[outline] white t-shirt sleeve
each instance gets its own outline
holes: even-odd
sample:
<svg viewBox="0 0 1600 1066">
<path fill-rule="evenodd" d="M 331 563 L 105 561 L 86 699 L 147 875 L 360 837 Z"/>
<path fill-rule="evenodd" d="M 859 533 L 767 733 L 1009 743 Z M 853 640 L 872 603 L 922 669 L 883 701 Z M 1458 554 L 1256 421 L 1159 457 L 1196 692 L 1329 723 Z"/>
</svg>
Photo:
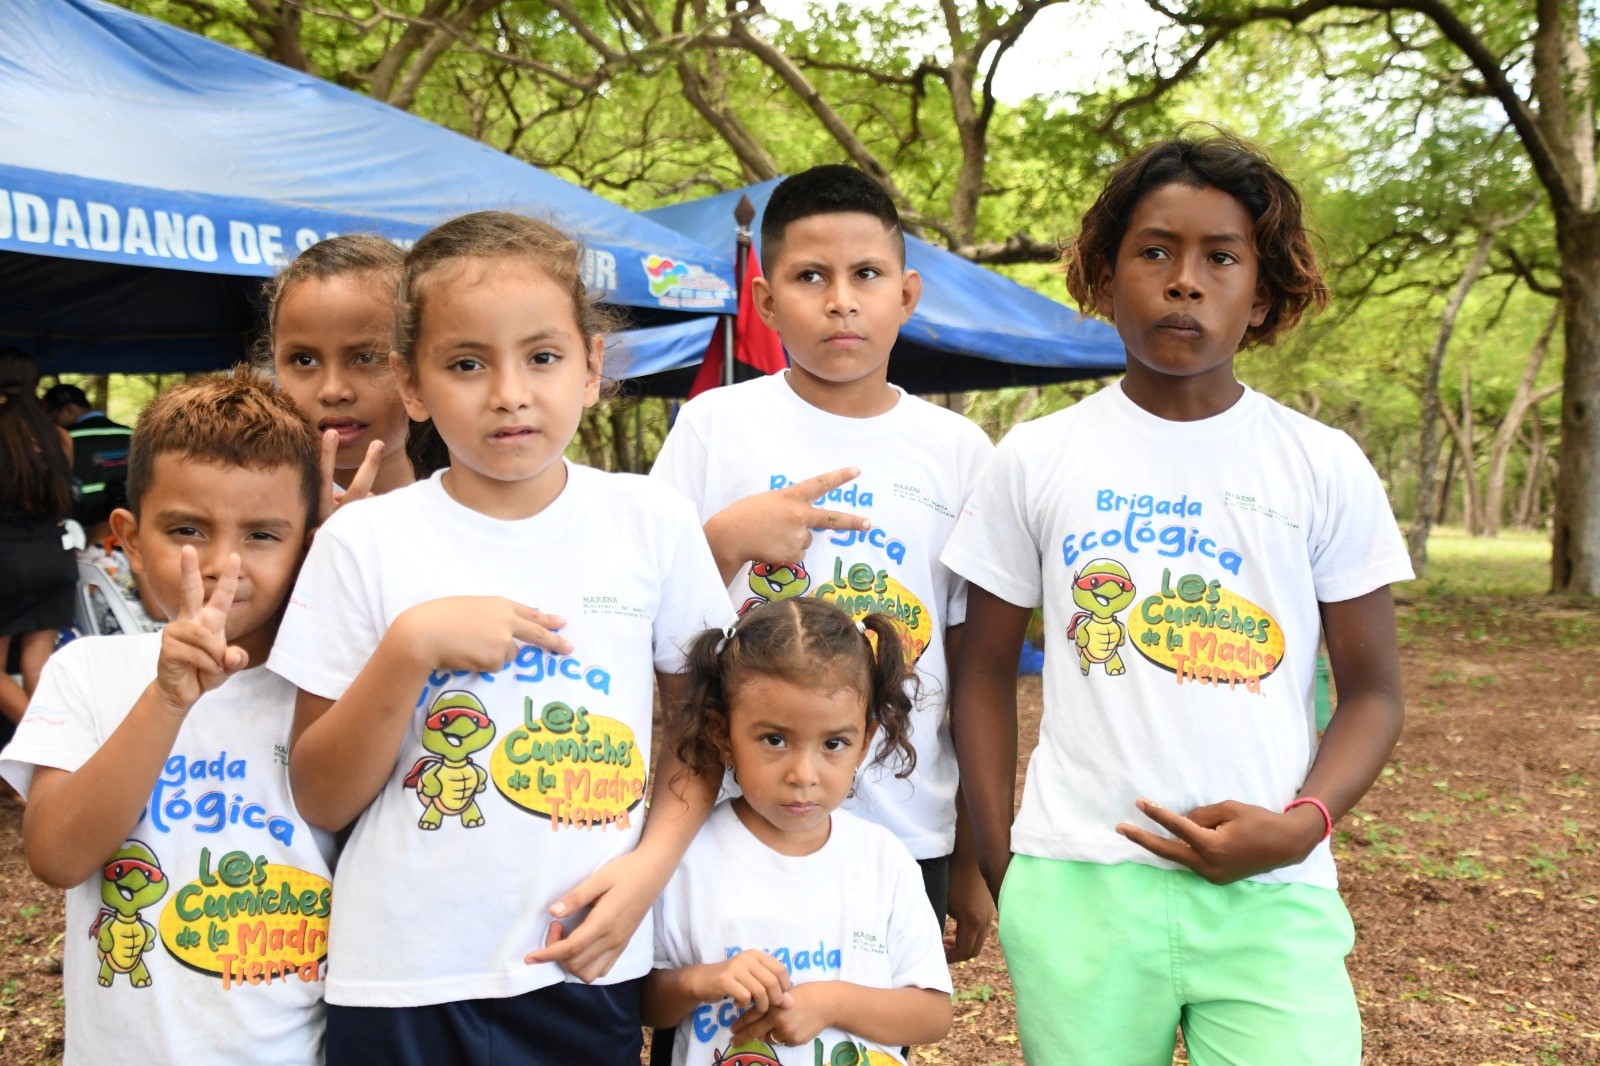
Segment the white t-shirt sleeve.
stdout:
<svg viewBox="0 0 1600 1066">
<path fill-rule="evenodd" d="M 348 539 L 338 515 L 318 532 L 302 567 L 268 661 L 269 668 L 304 691 L 334 700 L 341 696 L 355 680 L 382 638 L 384 628 L 373 593 L 364 580 L 365 567 L 376 561 L 365 558 Z"/>
<path fill-rule="evenodd" d="M 1028 496 L 1024 466 L 1015 431 L 1001 443 L 968 500 L 940 560 L 960 576 L 1012 604 L 1030 608 L 1040 605 L 1043 593 L 1039 540 L 1027 509 Z M 962 604 L 961 616 L 964 621 L 966 604 Z"/>
<path fill-rule="evenodd" d="M 654 664 L 662 673 L 678 673 L 684 669 L 687 649 L 695 637 L 706 628 L 723 625 L 732 620 L 733 611 L 706 538 L 691 509 L 684 501 L 672 496 L 670 508 L 660 517 L 663 523 L 661 572 L 664 576 L 659 607 L 653 621 Z"/>
<path fill-rule="evenodd" d="M 26 800 L 35 768 L 42 766 L 73 772 L 79 769 L 101 745 L 94 715 L 88 659 L 70 645 L 47 660 L 36 691 L 9 745 L 0 754 L 0 775 Z"/>
<path fill-rule="evenodd" d="M 708 451 L 696 412 L 688 404 L 680 410 L 678 418 L 664 440 L 662 447 L 650 471 L 650 476 L 674 487 L 692 502 L 702 523 L 711 516 L 704 513 L 707 481 Z"/>
<path fill-rule="evenodd" d="M 919 867 L 908 852 L 896 858 L 888 934 L 893 988 L 911 987 L 937 990 L 947 993 L 953 992 L 952 978 L 945 957 L 941 931 L 928 901 Z"/>
<path fill-rule="evenodd" d="M 1307 537 L 1317 601 L 1328 603 L 1353 599 L 1395 581 L 1411 580 L 1414 576 L 1405 547 L 1379 476 L 1353 439 L 1341 432 L 1334 434 L 1316 519 Z"/>
<path fill-rule="evenodd" d="M 995 448 L 979 431 L 974 446 L 966 449 L 962 458 L 962 498 L 959 506 L 964 510 L 991 462 Z M 964 624 L 967 606 L 969 581 L 960 574 L 952 570 L 949 574 L 948 592 L 943 617 L 947 628 Z M 948 565 L 941 559 L 939 565 L 949 570 Z"/>
</svg>

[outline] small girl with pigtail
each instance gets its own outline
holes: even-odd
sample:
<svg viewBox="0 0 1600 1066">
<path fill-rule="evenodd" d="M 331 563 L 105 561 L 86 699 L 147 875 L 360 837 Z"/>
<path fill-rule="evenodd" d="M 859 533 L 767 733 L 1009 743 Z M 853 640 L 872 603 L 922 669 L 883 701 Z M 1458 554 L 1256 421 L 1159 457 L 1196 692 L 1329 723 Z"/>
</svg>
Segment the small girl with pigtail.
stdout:
<svg viewBox="0 0 1600 1066">
<path fill-rule="evenodd" d="M 938 1041 L 951 1027 L 951 982 L 939 930 L 929 909 L 916 860 L 889 832 L 839 809 L 866 762 L 894 758 L 899 777 L 910 774 L 916 757 L 908 735 L 910 674 L 894 622 L 878 613 L 859 622 L 824 600 L 796 598 L 758 607 L 733 626 L 703 632 L 688 649 L 689 699 L 667 725 L 669 747 L 688 771 L 703 774 L 727 766 L 742 792 L 715 809 L 655 907 L 655 968 L 645 982 L 645 1023 L 677 1029 L 672 1061 L 677 1066 L 737 1063 L 764 1066 L 812 1066 L 814 1062 L 901 1063 L 904 1046 Z"/>
</svg>

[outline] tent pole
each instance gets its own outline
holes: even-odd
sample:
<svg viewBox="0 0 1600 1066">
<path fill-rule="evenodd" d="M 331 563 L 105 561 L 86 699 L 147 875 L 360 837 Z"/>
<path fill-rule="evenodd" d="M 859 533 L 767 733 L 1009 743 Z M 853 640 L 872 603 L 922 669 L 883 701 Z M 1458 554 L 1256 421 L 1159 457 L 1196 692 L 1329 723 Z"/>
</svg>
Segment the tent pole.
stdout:
<svg viewBox="0 0 1600 1066">
<path fill-rule="evenodd" d="M 739 310 L 738 301 L 742 299 L 747 260 L 752 241 L 750 226 L 755 216 L 754 206 L 747 196 L 742 196 L 733 212 L 736 223 L 736 253 L 734 263 L 735 289 L 736 294 L 735 315 L 727 319 L 723 384 L 732 385 L 735 381 L 735 326 Z"/>
</svg>

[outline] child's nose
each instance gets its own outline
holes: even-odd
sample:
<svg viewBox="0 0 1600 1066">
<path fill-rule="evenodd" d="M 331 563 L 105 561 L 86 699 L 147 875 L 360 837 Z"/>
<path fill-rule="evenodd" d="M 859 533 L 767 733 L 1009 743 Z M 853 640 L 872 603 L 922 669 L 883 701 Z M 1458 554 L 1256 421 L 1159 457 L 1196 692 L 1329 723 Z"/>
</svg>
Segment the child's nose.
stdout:
<svg viewBox="0 0 1600 1066">
<path fill-rule="evenodd" d="M 845 317 L 855 314 L 859 310 L 855 291 L 847 278 L 839 278 L 830 283 L 827 292 L 829 313 Z"/>
<path fill-rule="evenodd" d="M 354 398 L 352 375 L 346 370 L 331 362 L 324 367 L 320 382 L 320 400 L 325 403 L 346 402 Z"/>
<path fill-rule="evenodd" d="M 1172 267 L 1167 286 L 1167 296 L 1172 299 L 1197 299 L 1202 293 L 1199 282 L 1199 274 L 1193 262 L 1187 257 L 1179 256 L 1172 260 Z"/>
<path fill-rule="evenodd" d="M 491 401 L 496 409 L 513 410 L 526 406 L 528 391 L 526 383 L 514 360 L 506 360 L 496 367 L 492 373 L 492 388 Z"/>
</svg>

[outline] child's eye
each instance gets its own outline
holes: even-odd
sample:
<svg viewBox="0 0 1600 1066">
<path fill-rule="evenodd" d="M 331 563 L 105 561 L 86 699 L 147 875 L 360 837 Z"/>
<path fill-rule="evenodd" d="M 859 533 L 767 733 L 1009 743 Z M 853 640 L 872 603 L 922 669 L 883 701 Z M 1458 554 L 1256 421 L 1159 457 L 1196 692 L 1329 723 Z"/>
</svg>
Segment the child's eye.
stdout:
<svg viewBox="0 0 1600 1066">
<path fill-rule="evenodd" d="M 447 369 L 462 372 L 469 372 L 478 370 L 483 368 L 484 364 L 476 358 L 463 356 L 453 360 L 447 365 Z"/>
<path fill-rule="evenodd" d="M 1168 258 L 1168 254 L 1164 248 L 1156 247 L 1147 247 L 1139 253 L 1141 258 L 1152 260 L 1159 260 Z"/>
<path fill-rule="evenodd" d="M 796 276 L 796 280 L 805 283 L 812 283 L 822 280 L 822 276 L 818 271 L 812 270 L 805 270 L 800 272 Z"/>
<path fill-rule="evenodd" d="M 190 526 L 172 527 L 169 531 L 169 535 L 182 538 L 191 537 L 197 537 L 201 535 L 197 528 Z"/>
<path fill-rule="evenodd" d="M 882 276 L 882 272 L 876 268 L 869 267 L 860 269 L 857 274 L 857 277 L 862 280 L 871 280 Z"/>
<path fill-rule="evenodd" d="M 1218 264 L 1227 265 L 1239 262 L 1238 258 L 1234 253 L 1226 251 L 1217 251 L 1212 253 L 1211 259 Z"/>
<path fill-rule="evenodd" d="M 542 366 L 554 364 L 559 358 L 559 354 L 551 351 L 541 351 L 533 354 L 529 359 L 533 364 Z"/>
<path fill-rule="evenodd" d="M 351 360 L 352 365 L 369 365 L 377 363 L 380 357 L 379 352 L 368 350 L 357 353 Z"/>
<path fill-rule="evenodd" d="M 846 738 L 840 737 L 833 737 L 827 739 L 824 743 L 825 750 L 831 752 L 836 752 L 844 750 L 850 746 L 850 742 Z"/>
<path fill-rule="evenodd" d="M 780 748 L 785 746 L 786 742 L 784 737 L 780 734 L 771 733 L 761 736 L 758 741 L 763 745 L 774 748 Z"/>
<path fill-rule="evenodd" d="M 253 531 L 246 536 L 246 541 L 257 541 L 276 542 L 280 540 L 279 536 L 269 531 Z"/>
<path fill-rule="evenodd" d="M 289 357 L 288 361 L 291 366 L 302 368 L 309 368 L 318 365 L 316 357 L 310 353 L 302 352 L 296 352 Z"/>
</svg>

